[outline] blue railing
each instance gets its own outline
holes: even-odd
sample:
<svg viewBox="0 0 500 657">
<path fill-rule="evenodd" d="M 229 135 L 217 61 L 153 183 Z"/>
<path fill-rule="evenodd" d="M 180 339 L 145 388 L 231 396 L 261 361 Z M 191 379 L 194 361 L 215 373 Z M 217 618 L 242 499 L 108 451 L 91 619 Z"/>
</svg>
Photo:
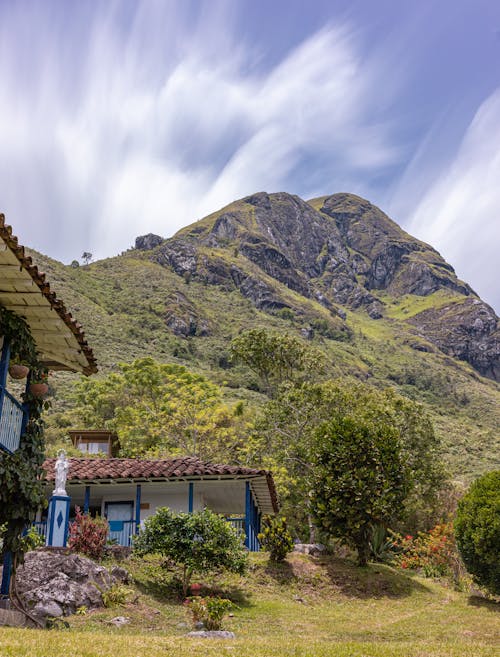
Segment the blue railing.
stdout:
<svg viewBox="0 0 500 657">
<path fill-rule="evenodd" d="M 132 544 L 132 537 L 135 533 L 136 529 L 136 520 L 130 520 L 126 521 L 122 520 L 108 520 L 109 528 L 108 539 L 121 546 L 130 547 Z"/>
<path fill-rule="evenodd" d="M 46 537 L 47 529 L 47 520 L 42 521 L 33 522 L 30 528 L 34 528 L 37 532 L 38 534 L 44 538 Z"/>
<path fill-rule="evenodd" d="M 237 531 L 238 534 L 243 537 L 245 536 L 245 517 L 239 517 L 235 518 L 228 518 L 226 519 L 228 523 L 232 525 Z"/>
<path fill-rule="evenodd" d="M 24 412 L 22 405 L 4 388 L 0 388 L 0 447 L 11 453 L 15 452 L 19 446 L 23 426 Z"/>
<path fill-rule="evenodd" d="M 260 543 L 257 537 L 258 532 L 256 527 L 251 523 L 248 524 L 248 529 L 249 535 L 247 541 L 246 530 L 246 525 L 247 521 L 245 517 L 240 517 L 236 518 L 228 518 L 226 519 L 237 531 L 240 536 L 247 546 L 250 551 L 259 551 L 260 547 Z"/>
</svg>

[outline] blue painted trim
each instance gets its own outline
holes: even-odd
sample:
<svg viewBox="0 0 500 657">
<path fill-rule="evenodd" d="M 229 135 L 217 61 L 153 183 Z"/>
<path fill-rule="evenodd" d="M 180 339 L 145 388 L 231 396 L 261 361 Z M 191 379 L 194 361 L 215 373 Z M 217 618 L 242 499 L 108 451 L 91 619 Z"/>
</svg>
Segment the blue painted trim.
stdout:
<svg viewBox="0 0 500 657">
<path fill-rule="evenodd" d="M 136 490 L 135 515 L 135 534 L 139 533 L 140 525 L 140 517 L 141 495 L 141 485 L 137 483 Z"/>
<path fill-rule="evenodd" d="M 10 342 L 4 339 L 0 360 L 0 386 L 5 387 L 7 379 L 7 374 L 9 365 L 10 357 Z"/>
<path fill-rule="evenodd" d="M 250 485 L 247 481 L 245 484 L 245 545 L 249 551 L 251 549 L 251 494 Z"/>
<path fill-rule="evenodd" d="M 46 541 L 46 546 L 51 546 L 53 541 L 53 526 L 54 522 L 53 521 L 55 501 L 53 496 L 49 501 L 48 516 L 48 531 Z"/>
<path fill-rule="evenodd" d="M 63 546 L 66 547 L 67 545 L 68 536 L 69 532 L 69 526 L 70 504 L 70 498 L 68 495 L 67 500 L 66 507 L 65 528 L 63 540 Z"/>
<path fill-rule="evenodd" d="M 91 487 L 86 485 L 85 489 L 84 506 L 84 514 L 88 514 L 90 505 L 90 491 Z"/>
<path fill-rule="evenodd" d="M 12 566 L 12 553 L 9 551 L 5 553 L 3 563 L 3 570 L 0 591 L 1 596 L 8 596 L 9 594 L 10 582 Z"/>
<path fill-rule="evenodd" d="M 193 512 L 194 492 L 194 483 L 190 481 L 188 489 L 188 512 L 191 513 Z"/>
<path fill-rule="evenodd" d="M 0 360 L 0 418 L 2 413 L 7 377 L 8 368 L 10 359 L 10 344 L 8 340 L 4 339 L 4 342 L 2 348 Z M 6 452 L 11 454 L 11 450 L 2 444 L 2 438 L 0 435 L 0 448 Z"/>
</svg>

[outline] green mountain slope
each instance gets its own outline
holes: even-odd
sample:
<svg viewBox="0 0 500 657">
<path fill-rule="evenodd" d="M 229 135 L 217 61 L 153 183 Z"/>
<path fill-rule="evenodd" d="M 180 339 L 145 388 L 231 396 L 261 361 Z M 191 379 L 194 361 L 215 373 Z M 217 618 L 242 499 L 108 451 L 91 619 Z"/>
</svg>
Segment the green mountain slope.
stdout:
<svg viewBox="0 0 500 657">
<path fill-rule="evenodd" d="M 228 355 L 229 342 L 240 330 L 261 326 L 300 335 L 324 351 L 330 376 L 354 376 L 379 387 L 390 385 L 426 406 L 444 443 L 450 467 L 462 479 L 498 465 L 499 383 L 499 358 L 498 321 L 493 310 L 478 298 L 468 285 L 457 279 L 453 270 L 433 248 L 411 237 L 373 205 L 352 195 L 338 194 L 306 202 L 293 195 L 260 193 L 234 203 L 180 231 L 168 241 L 152 235 L 138 238 L 136 248 L 119 256 L 76 268 L 65 266 L 37 253 L 32 254 L 58 293 L 82 323 L 103 371 L 142 355 L 150 355 L 161 361 L 180 362 L 225 386 L 227 397 L 257 405 L 263 401 L 255 376 L 241 366 L 231 366 Z M 56 414 L 69 407 L 64 390 L 55 380 L 60 396 L 53 410 Z"/>
</svg>

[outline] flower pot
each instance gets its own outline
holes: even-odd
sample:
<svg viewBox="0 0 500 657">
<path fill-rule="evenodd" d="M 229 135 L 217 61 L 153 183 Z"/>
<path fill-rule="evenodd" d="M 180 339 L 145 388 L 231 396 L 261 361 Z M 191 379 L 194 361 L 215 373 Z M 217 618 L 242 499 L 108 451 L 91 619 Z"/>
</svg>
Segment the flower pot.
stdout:
<svg viewBox="0 0 500 657">
<path fill-rule="evenodd" d="M 29 391 L 34 397 L 38 398 L 42 398 L 46 396 L 48 392 L 48 384 L 44 383 L 32 383 L 29 387 Z"/>
<path fill-rule="evenodd" d="M 26 378 L 29 372 L 29 368 L 27 366 L 19 364 L 11 364 L 8 369 L 10 377 L 15 380 L 20 380 Z"/>
</svg>

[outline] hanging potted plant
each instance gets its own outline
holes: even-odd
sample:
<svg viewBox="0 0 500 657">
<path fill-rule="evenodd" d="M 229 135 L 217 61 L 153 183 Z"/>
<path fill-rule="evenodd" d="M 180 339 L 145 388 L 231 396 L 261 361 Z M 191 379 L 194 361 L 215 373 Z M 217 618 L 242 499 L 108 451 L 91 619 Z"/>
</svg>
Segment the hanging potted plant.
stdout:
<svg viewBox="0 0 500 657">
<path fill-rule="evenodd" d="M 49 389 L 48 384 L 48 373 L 44 370 L 32 373 L 29 387 L 29 391 L 33 397 L 38 398 L 44 398 L 47 394 Z"/>
<path fill-rule="evenodd" d="M 10 363 L 8 370 L 10 377 L 15 380 L 21 380 L 27 377 L 29 371 L 29 367 L 23 364 L 14 361 Z"/>
</svg>

